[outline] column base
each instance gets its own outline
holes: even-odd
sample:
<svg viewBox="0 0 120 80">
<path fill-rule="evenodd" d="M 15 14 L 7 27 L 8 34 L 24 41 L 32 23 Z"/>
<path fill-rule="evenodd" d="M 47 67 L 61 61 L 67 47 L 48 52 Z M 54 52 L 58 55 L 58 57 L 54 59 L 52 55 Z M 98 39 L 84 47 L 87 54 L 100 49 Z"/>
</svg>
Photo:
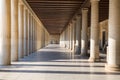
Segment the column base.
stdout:
<svg viewBox="0 0 120 80">
<path fill-rule="evenodd" d="M 100 58 L 91 58 L 91 57 L 87 60 L 90 62 L 99 62 L 100 60 Z"/>
<path fill-rule="evenodd" d="M 120 65 L 115 65 L 105 64 L 105 70 L 110 71 L 120 71 Z"/>
<path fill-rule="evenodd" d="M 79 46 L 76 46 L 75 49 L 75 54 L 80 54 L 80 50 L 81 51 Z"/>
<path fill-rule="evenodd" d="M 19 60 L 17 59 L 11 59 L 11 62 L 15 62 Z"/>
<path fill-rule="evenodd" d="M 0 66 L 7 66 L 12 64 L 10 63 L 5 63 L 7 64 L 0 63 Z"/>
</svg>

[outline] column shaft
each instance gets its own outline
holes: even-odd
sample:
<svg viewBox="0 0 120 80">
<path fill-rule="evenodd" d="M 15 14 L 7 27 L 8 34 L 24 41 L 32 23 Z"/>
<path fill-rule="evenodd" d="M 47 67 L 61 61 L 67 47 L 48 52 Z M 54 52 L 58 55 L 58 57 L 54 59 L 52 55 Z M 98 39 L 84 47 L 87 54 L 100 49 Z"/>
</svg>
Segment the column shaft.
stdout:
<svg viewBox="0 0 120 80">
<path fill-rule="evenodd" d="M 72 50 L 72 23 L 70 23 L 70 50 Z"/>
<path fill-rule="evenodd" d="M 33 17 L 33 23 L 32 34 L 32 46 L 33 44 L 32 48 L 33 53 L 34 51 L 34 33 L 35 21 Z"/>
<path fill-rule="evenodd" d="M 81 16 L 79 16 L 81 15 L 77 16 L 76 29 L 76 54 L 80 54 L 81 46 Z"/>
<path fill-rule="evenodd" d="M 82 9 L 82 29 L 81 42 L 81 55 L 85 55 L 83 56 L 87 55 L 88 45 L 88 39 L 87 35 L 88 27 L 88 10 L 89 9 L 86 8 Z"/>
<path fill-rule="evenodd" d="M 11 5 L 10 4 L 11 0 L 0 0 L 0 9 L 1 7 L 0 12 L 0 65 L 9 65 L 11 62 L 10 58 L 11 50 L 11 38 L 10 40 L 11 36 L 11 10 L 10 12 L 11 8 Z"/>
<path fill-rule="evenodd" d="M 18 59 L 18 0 L 11 0 L 11 60 L 13 61 L 17 61 Z"/>
<path fill-rule="evenodd" d="M 28 56 L 30 52 L 29 49 L 29 40 L 30 42 L 29 37 L 29 33 L 30 21 L 29 11 L 27 11 L 27 26 L 28 24 L 27 29 L 27 54 Z"/>
<path fill-rule="evenodd" d="M 108 35 L 109 33 L 108 40 L 108 49 L 107 52 L 108 50 L 107 55 L 107 62 L 106 69 L 111 70 L 120 70 L 120 4 L 119 6 L 120 0 L 110 0 L 109 5 L 110 6 L 109 9 L 109 23 L 108 32 L 109 30 Z"/>
<path fill-rule="evenodd" d="M 89 61 L 91 62 L 95 62 L 93 61 L 99 60 L 99 0 L 91 0 L 91 33 L 90 46 L 90 56 Z"/>
<path fill-rule="evenodd" d="M 31 54 L 31 21 L 32 23 L 31 18 L 31 14 L 29 12 L 29 54 Z"/>
<path fill-rule="evenodd" d="M 19 46 L 18 50 L 19 54 L 19 58 L 23 58 L 24 56 L 24 5 L 20 3 L 19 4 Z"/>
<path fill-rule="evenodd" d="M 28 15 L 27 17 L 28 12 L 27 14 L 27 10 L 28 9 L 24 8 L 24 56 L 27 56 L 27 33 L 28 21 L 27 19 Z"/>
<path fill-rule="evenodd" d="M 75 36 L 76 29 L 75 31 L 76 27 L 76 22 L 74 20 L 72 23 L 72 50 L 74 53 L 75 49 L 75 45 L 76 39 L 75 41 L 76 34 Z"/>
</svg>

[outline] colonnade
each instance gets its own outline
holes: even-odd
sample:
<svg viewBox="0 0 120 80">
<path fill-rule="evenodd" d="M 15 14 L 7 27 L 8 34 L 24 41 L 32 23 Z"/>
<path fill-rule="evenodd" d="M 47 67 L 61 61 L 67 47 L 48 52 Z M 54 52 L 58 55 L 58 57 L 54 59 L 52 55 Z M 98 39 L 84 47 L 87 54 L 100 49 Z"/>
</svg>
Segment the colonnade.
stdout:
<svg viewBox="0 0 120 80">
<path fill-rule="evenodd" d="M 41 22 L 25 0 L 0 0 L 0 8 L 1 6 L 0 13 L 0 65 L 7 65 L 11 64 L 12 61 L 17 61 L 25 56 L 27 56 L 39 49 L 49 44 L 49 34 Z"/>
<path fill-rule="evenodd" d="M 67 48 L 71 50 L 73 50 L 74 53 L 81 54 L 81 56 L 86 55 L 88 52 L 88 21 L 88 9 L 86 8 L 82 8 L 81 11 L 80 15 L 76 15 L 74 20 L 74 17 L 73 19 L 62 33 L 61 32 L 60 39 L 60 44 L 63 46 L 67 45 Z M 106 62 L 105 68 L 108 70 L 120 70 L 120 38 L 120 7 L 119 2 L 120 4 L 120 0 L 109 0 L 109 14 L 108 36 L 108 40 L 107 57 L 107 64 Z M 99 4 L 100 0 L 90 0 L 91 4 L 91 15 L 90 36 L 90 56 L 88 60 L 90 62 L 100 61 L 99 50 L 99 18 Z M 76 43 L 78 48 L 77 53 L 75 48 L 74 50 L 75 46 L 76 48 Z M 66 33 L 68 34 L 65 34 Z"/>
</svg>

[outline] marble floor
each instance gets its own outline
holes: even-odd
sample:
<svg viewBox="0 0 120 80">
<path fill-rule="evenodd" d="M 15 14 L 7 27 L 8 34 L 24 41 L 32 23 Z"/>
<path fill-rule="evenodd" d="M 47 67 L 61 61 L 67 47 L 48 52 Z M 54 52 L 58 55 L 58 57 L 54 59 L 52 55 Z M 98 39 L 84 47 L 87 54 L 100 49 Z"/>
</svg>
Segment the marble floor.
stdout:
<svg viewBox="0 0 120 80">
<path fill-rule="evenodd" d="M 53 44 L 54 45 L 50 45 L 38 51 L 37 52 L 25 57 L 26 58 L 21 59 L 17 62 L 12 62 L 12 65 L 8 66 L 0 66 L 0 80 L 120 80 L 120 72 L 109 72 L 105 71 L 104 67 L 105 63 L 104 58 L 100 60 L 102 62 L 90 63 L 87 61 L 87 57 L 83 58 L 78 55 L 73 55 L 70 51 L 63 48 L 60 48 L 59 45 Z"/>
</svg>

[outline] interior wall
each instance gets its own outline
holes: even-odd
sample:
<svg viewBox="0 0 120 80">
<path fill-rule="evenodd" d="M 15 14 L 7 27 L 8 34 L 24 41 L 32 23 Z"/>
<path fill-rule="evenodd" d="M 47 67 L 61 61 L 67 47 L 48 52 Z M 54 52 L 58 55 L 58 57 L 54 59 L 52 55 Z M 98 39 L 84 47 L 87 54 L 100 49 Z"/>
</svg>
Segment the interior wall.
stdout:
<svg viewBox="0 0 120 80">
<path fill-rule="evenodd" d="M 60 35 L 50 35 L 50 43 L 53 44 L 59 44 L 60 40 Z"/>
</svg>

